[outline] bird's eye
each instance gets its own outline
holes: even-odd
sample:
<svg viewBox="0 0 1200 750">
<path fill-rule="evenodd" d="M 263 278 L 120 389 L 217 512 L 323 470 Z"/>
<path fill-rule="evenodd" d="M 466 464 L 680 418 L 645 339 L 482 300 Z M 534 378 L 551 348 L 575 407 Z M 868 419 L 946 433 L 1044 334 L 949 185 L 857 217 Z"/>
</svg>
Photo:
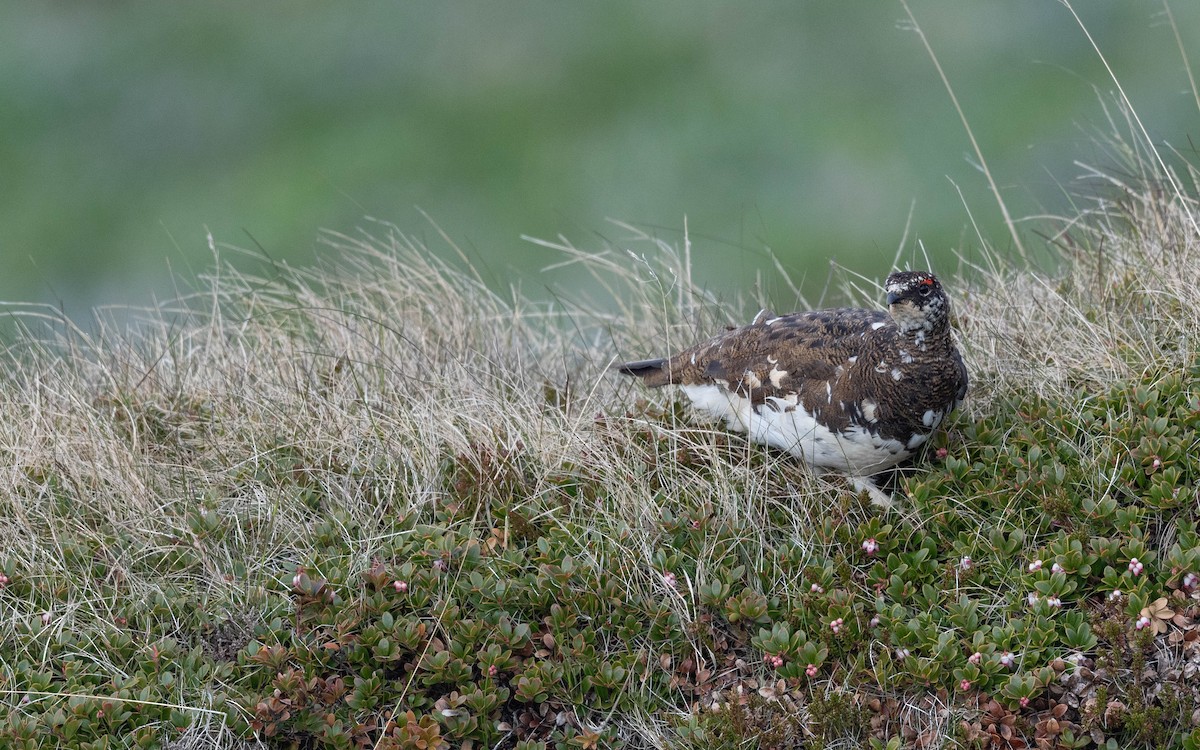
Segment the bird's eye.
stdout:
<svg viewBox="0 0 1200 750">
<path fill-rule="evenodd" d="M 928 297 L 932 291 L 932 286 L 923 286 L 919 288 L 919 293 L 922 298 Z"/>
</svg>

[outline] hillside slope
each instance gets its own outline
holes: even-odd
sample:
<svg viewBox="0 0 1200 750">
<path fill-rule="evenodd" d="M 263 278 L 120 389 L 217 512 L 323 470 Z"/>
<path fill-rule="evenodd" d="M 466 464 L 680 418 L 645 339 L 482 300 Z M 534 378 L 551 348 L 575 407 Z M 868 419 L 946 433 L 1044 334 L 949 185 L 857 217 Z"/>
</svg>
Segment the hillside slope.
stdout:
<svg viewBox="0 0 1200 750">
<path fill-rule="evenodd" d="M 28 315 L 31 330 L 6 352 L 0 402 L 0 620 L 0 744 L 13 747 L 616 747 L 976 747 L 1200 747 L 1199 533 L 1200 245 L 1194 171 L 1169 176 L 1146 168 L 1137 179 L 1105 176 L 1104 196 L 1050 229 L 1056 270 L 1042 273 L 995 258 L 945 278 L 974 385 L 965 407 L 920 463 L 896 479 L 907 500 L 885 515 L 835 478 L 814 478 L 791 460 L 694 421 L 671 393 L 645 392 L 607 372 L 610 363 L 687 343 L 753 313 L 749 299 L 723 303 L 690 285 L 687 253 L 632 231 L 620 246 L 582 249 L 546 242 L 594 273 L 593 297 L 540 302 L 492 291 L 465 265 L 448 262 L 393 228 L 377 236 L 330 236 L 332 266 L 253 279 L 221 268 L 205 293 L 147 312 L 132 331 L 84 332 L 64 321 Z M 847 301 L 878 305 L 876 290 L 845 287 Z"/>
</svg>

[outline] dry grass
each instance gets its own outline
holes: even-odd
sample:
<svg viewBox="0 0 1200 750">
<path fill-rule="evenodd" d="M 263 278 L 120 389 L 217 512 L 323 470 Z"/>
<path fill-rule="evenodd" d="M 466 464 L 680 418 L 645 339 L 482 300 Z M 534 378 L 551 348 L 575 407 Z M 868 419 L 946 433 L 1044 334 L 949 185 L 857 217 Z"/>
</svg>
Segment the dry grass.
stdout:
<svg viewBox="0 0 1200 750">
<path fill-rule="evenodd" d="M 967 347 L 970 368 L 974 376 L 973 408 L 989 410 L 995 397 L 1032 392 L 1057 400 L 1070 396 L 1081 383 L 1105 384 L 1140 374 L 1150 365 L 1187 364 L 1200 341 L 1200 235 L 1197 225 L 1197 169 L 1182 161 L 1168 183 L 1147 158 L 1114 135 L 1109 152 L 1113 162 L 1102 168 L 1081 164 L 1084 189 L 1093 195 L 1072 217 L 1040 217 L 1058 262 L 1049 274 L 997 261 L 978 267 L 980 281 L 971 285 L 959 306 L 959 329 Z M 1186 192 L 1170 185 L 1187 185 Z"/>
<path fill-rule="evenodd" d="M 688 246 L 673 248 L 634 230 L 613 246 L 579 248 L 564 240 L 543 243 L 592 274 L 592 294 L 544 302 L 490 289 L 466 263 L 453 262 L 391 226 L 373 235 L 328 235 L 329 267 L 252 277 L 221 267 L 203 293 L 143 312 L 130 331 L 102 323 L 94 333 L 40 312 L 24 316 L 30 327 L 5 354 L 0 400 L 0 556 L 57 597 L 23 600 L 0 591 L 0 669 L 40 655 L 14 649 L 16 626 L 48 616 L 50 627 L 79 636 L 95 670 L 111 670 L 101 639 L 121 613 L 170 587 L 244 631 L 286 609 L 289 578 L 315 548 L 315 529 L 328 518 L 349 519 L 361 530 L 342 534 L 357 571 L 366 570 L 394 520 L 446 504 L 446 460 L 471 461 L 480 476 L 496 470 L 488 452 L 519 452 L 526 475 L 525 513 L 589 525 L 603 544 L 580 540 L 577 563 L 602 569 L 622 560 L 628 589 L 668 597 L 682 622 L 694 623 L 701 608 L 694 593 L 708 582 L 704 566 L 672 590 L 664 588 L 655 562 L 665 516 L 683 511 L 675 498 L 707 497 L 713 513 L 747 549 L 758 550 L 759 577 L 776 577 L 772 595 L 799 600 L 808 583 L 774 572 L 773 551 L 784 548 L 814 557 L 814 531 L 831 513 L 854 525 L 870 516 L 837 480 L 814 479 L 788 459 L 675 419 L 671 394 L 644 392 L 607 371 L 615 360 L 662 353 L 752 315 L 762 301 L 737 299 L 722 303 L 691 284 Z M 1030 394 L 1070 402 L 1081 384 L 1103 385 L 1192 360 L 1200 338 L 1200 243 L 1194 169 L 1184 167 L 1168 181 L 1147 155 L 1118 145 L 1119 169 L 1088 169 L 1097 196 L 1067 222 L 1044 222 L 1060 263 L 1047 273 L 989 258 L 966 278 L 945 280 L 956 293 L 958 326 L 974 383 L 963 420 L 994 413 Z M 663 719 L 649 704 L 644 715 L 610 718 L 654 747 L 671 745 Z M 626 461 L 646 432 L 669 442 L 653 459 L 668 465 L 683 451 L 701 457 L 696 468 Z M 594 490 L 592 503 L 565 498 L 556 477 L 583 470 Z M 193 741 L 233 745 L 218 723 L 205 720 L 193 732 Z M 174 637 L 194 642 L 193 612 L 175 612 Z M 177 706 L 204 715 L 205 694 L 180 688 Z M 227 530 L 216 543 L 199 531 L 208 513 Z M 504 523 L 482 504 L 475 521 L 482 531 Z M 182 548 L 193 563 L 161 569 Z M 21 686 L 9 686 L 3 704 L 16 701 Z"/>
</svg>

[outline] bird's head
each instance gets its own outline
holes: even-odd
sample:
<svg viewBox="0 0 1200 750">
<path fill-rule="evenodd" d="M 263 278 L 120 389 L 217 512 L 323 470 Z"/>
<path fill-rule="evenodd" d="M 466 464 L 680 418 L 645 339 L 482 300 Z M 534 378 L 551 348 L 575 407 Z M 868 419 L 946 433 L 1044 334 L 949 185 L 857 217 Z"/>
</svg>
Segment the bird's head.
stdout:
<svg viewBox="0 0 1200 750">
<path fill-rule="evenodd" d="M 949 300 L 935 276 L 927 271 L 902 271 L 893 273 L 886 279 L 885 288 L 890 314 L 903 334 L 922 334 L 943 330 L 948 326 Z"/>
</svg>

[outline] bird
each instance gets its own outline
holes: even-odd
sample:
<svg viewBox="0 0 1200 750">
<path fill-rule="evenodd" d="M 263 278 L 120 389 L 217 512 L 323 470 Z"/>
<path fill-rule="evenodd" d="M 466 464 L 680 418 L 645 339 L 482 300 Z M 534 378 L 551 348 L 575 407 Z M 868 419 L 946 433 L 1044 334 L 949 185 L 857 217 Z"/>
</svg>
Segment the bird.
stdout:
<svg viewBox="0 0 1200 750">
<path fill-rule="evenodd" d="M 848 476 L 856 492 L 866 492 L 873 503 L 890 508 L 893 499 L 872 478 L 912 457 L 967 395 L 969 377 L 950 327 L 950 302 L 939 280 L 929 271 L 900 271 L 889 274 L 885 283 L 887 310 L 840 308 L 798 312 L 777 316 L 765 308 L 749 323 L 667 357 L 618 364 L 618 372 L 639 378 L 647 387 L 679 386 L 699 414 L 725 423 L 728 430 L 746 433 L 750 441 L 787 451 L 821 474 L 830 470 Z"/>
</svg>

